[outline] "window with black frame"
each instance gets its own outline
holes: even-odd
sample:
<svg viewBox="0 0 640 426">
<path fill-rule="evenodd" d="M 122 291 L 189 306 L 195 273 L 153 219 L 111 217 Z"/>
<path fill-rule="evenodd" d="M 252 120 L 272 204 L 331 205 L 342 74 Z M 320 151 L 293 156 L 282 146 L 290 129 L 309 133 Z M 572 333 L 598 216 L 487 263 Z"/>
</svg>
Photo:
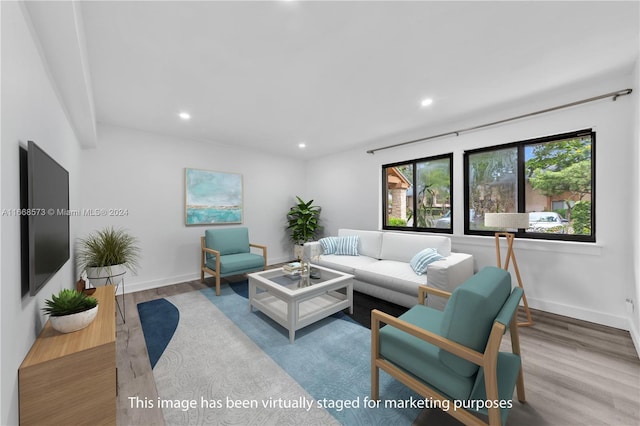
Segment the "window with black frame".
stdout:
<svg viewBox="0 0 640 426">
<path fill-rule="evenodd" d="M 383 194 L 383 229 L 403 230 L 407 231 L 452 232 L 452 179 L 453 167 L 452 163 L 453 153 L 432 157 L 385 165 L 382 166 Z"/>
<path fill-rule="evenodd" d="M 493 235 L 498 229 L 484 227 L 484 213 L 529 213 L 529 228 L 514 231 L 518 237 L 574 241 L 595 242 L 595 132 L 588 129 L 580 131 L 479 149 L 465 152 L 464 158 L 465 170 L 465 234 L 476 235 Z"/>
</svg>

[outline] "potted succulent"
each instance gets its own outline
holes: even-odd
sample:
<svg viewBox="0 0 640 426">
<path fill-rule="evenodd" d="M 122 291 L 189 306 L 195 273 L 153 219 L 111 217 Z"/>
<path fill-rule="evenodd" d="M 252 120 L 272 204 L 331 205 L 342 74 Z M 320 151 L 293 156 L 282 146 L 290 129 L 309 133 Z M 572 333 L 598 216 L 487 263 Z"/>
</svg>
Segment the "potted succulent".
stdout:
<svg viewBox="0 0 640 426">
<path fill-rule="evenodd" d="M 86 271 L 87 277 L 93 285 L 104 285 L 109 282 L 116 285 L 112 278 L 120 279 L 126 270 L 135 271 L 138 265 L 140 250 L 137 244 L 137 239 L 121 229 L 115 229 L 111 227 L 107 227 L 78 240 L 77 264 L 80 271 Z"/>
<path fill-rule="evenodd" d="M 288 224 L 287 228 L 290 232 L 290 236 L 297 248 L 294 249 L 297 257 L 301 259 L 301 248 L 304 243 L 315 239 L 318 233 L 322 228 L 319 223 L 321 207 L 312 205 L 314 200 L 306 202 L 296 195 L 298 203 L 292 207 L 287 214 L 287 218 Z"/>
<path fill-rule="evenodd" d="M 95 319 L 98 308 L 98 303 L 96 299 L 76 290 L 68 289 L 62 289 L 56 297 L 53 293 L 51 299 L 45 300 L 45 307 L 41 309 L 50 316 L 51 326 L 56 330 L 63 333 L 67 333 L 79 330 L 86 327 Z"/>
</svg>

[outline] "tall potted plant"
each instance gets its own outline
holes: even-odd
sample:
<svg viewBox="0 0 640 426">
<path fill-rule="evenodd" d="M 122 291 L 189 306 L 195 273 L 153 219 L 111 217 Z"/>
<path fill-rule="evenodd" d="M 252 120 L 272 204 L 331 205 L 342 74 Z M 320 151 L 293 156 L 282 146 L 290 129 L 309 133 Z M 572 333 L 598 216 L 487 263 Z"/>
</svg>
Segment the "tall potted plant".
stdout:
<svg viewBox="0 0 640 426">
<path fill-rule="evenodd" d="M 110 281 L 114 284 L 113 277 L 120 277 L 128 270 L 135 272 L 138 265 L 140 250 L 137 244 L 137 239 L 121 229 L 115 229 L 111 227 L 107 227 L 78 240 L 77 264 L 80 271 L 86 271 L 88 279 L 95 285 L 103 285 Z"/>
<path fill-rule="evenodd" d="M 313 205 L 313 200 L 306 202 L 296 195 L 298 203 L 291 208 L 287 214 L 287 218 L 288 224 L 287 228 L 290 232 L 291 239 L 297 247 L 301 247 L 305 242 L 312 241 L 317 235 L 322 228 L 319 222 L 321 207 Z M 301 258 L 301 249 L 295 249 L 297 258 Z"/>
</svg>

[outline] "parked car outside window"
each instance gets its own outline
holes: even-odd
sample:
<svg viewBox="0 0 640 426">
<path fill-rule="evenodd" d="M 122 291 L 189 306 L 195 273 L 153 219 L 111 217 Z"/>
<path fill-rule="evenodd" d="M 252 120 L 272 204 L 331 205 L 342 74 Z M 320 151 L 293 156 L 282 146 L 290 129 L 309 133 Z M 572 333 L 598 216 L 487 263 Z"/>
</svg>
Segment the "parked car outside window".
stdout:
<svg viewBox="0 0 640 426">
<path fill-rule="evenodd" d="M 437 228 L 441 228 L 450 229 L 451 227 L 451 211 L 449 210 L 448 212 L 436 221 L 435 226 Z"/>
<path fill-rule="evenodd" d="M 528 232 L 549 233 L 556 233 L 563 234 L 567 233 L 568 224 L 568 220 L 564 218 L 559 214 L 555 212 L 529 212 L 529 225 Z"/>
</svg>

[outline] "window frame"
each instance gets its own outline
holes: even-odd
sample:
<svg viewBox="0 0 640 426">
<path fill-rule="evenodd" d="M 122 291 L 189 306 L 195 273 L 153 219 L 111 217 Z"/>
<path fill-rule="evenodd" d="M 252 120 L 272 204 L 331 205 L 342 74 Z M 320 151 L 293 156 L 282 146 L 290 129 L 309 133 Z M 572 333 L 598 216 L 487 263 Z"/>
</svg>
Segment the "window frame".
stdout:
<svg viewBox="0 0 640 426">
<path fill-rule="evenodd" d="M 591 194 L 591 209 L 590 213 L 591 225 L 591 235 L 560 234 L 536 232 L 530 232 L 520 229 L 516 232 L 509 230 L 518 238 L 541 240 L 551 240 L 596 243 L 596 133 L 594 129 L 588 128 L 581 130 L 548 136 L 469 150 L 465 151 L 463 157 L 464 189 L 464 235 L 494 236 L 496 231 L 491 230 L 471 230 L 469 214 L 470 206 L 469 180 L 470 176 L 469 163 L 469 157 L 475 154 L 512 148 L 517 148 L 517 170 L 516 175 L 517 201 L 517 212 L 526 213 L 526 180 L 525 175 L 526 171 L 525 150 L 526 146 L 588 136 L 591 138 Z"/>
<path fill-rule="evenodd" d="M 381 168 L 382 178 L 382 230 L 389 230 L 407 232 L 419 232 L 440 233 L 453 234 L 454 225 L 453 222 L 454 194 L 453 169 L 454 165 L 453 156 L 453 152 L 445 154 L 386 164 L 383 164 Z M 388 201 L 387 168 L 410 165 L 413 169 L 413 179 L 412 186 L 414 189 L 414 194 L 411 208 L 415 215 L 417 208 L 417 198 L 415 194 L 417 186 L 416 178 L 417 164 L 426 162 L 442 160 L 449 159 L 449 208 L 451 212 L 451 224 L 449 228 L 423 227 L 418 227 L 415 219 L 412 226 L 393 226 L 387 224 L 388 216 Z"/>
</svg>

